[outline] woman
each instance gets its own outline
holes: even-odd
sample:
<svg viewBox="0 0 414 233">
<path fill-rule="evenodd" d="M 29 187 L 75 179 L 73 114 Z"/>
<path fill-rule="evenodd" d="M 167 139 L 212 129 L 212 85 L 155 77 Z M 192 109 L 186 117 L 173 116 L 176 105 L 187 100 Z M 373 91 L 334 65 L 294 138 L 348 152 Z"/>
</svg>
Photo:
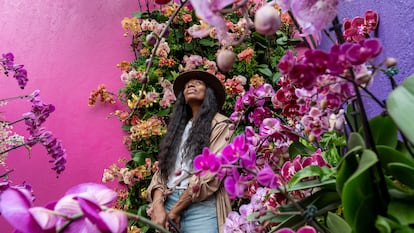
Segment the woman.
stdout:
<svg viewBox="0 0 414 233">
<path fill-rule="evenodd" d="M 147 192 L 147 199 L 152 202 L 151 217 L 152 221 L 166 228 L 176 224 L 182 233 L 210 233 L 223 232 L 222 227 L 227 215 L 231 210 L 230 201 L 221 181 L 212 174 L 200 176 L 191 175 L 193 158 L 202 153 L 203 147 L 209 147 L 210 151 L 216 153 L 220 152 L 229 141 L 232 132 L 229 128 L 229 119 L 218 112 L 225 102 L 225 92 L 222 84 L 214 75 L 203 71 L 189 71 L 179 75 L 174 82 L 173 89 L 177 98 L 167 132 L 161 143 L 158 157 L 159 169 L 153 177 Z"/>
</svg>

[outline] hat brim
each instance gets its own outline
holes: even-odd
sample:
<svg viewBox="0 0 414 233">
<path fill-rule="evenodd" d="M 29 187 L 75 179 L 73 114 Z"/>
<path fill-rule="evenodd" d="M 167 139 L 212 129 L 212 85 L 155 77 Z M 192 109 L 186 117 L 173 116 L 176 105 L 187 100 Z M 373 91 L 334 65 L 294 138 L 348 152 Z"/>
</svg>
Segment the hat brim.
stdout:
<svg viewBox="0 0 414 233">
<path fill-rule="evenodd" d="M 178 75 L 173 84 L 173 88 L 175 96 L 178 96 L 180 92 L 184 90 L 185 85 L 189 80 L 194 79 L 202 80 L 205 84 L 213 89 L 215 93 L 217 99 L 218 109 L 221 109 L 224 104 L 225 100 L 225 91 L 223 86 L 219 79 L 214 75 L 205 71 L 197 70 L 192 70 L 194 71 L 190 71 L 184 72 Z"/>
</svg>

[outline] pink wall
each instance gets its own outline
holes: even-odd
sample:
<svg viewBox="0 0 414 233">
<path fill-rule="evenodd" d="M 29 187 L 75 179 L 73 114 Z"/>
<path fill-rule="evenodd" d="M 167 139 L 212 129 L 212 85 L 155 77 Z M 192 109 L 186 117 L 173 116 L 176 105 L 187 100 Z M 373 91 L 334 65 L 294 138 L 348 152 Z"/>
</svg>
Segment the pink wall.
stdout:
<svg viewBox="0 0 414 233">
<path fill-rule="evenodd" d="M 61 1 L 51 0 L 1 0 L 0 5 L 0 53 L 13 52 L 17 63 L 24 64 L 29 74 L 29 81 L 25 90 L 21 92 L 14 79 L 0 76 L 0 98 L 30 93 L 39 88 L 43 102 L 54 104 L 56 108 L 45 125 L 57 138 L 61 139 L 67 151 L 68 157 L 67 170 L 57 179 L 48 162 L 49 158 L 43 147 L 39 145 L 34 146 L 30 160 L 25 149 L 16 150 L 9 154 L 7 166 L 16 170 L 11 173 L 11 180 L 16 184 L 26 181 L 33 186 L 37 205 L 45 205 L 48 201 L 58 199 L 69 187 L 82 182 L 101 182 L 103 169 L 115 162 L 121 157 L 129 157 L 128 152 L 122 142 L 123 133 L 120 128 L 120 123 L 116 118 L 106 119 L 107 114 L 121 106 L 99 106 L 92 108 L 88 107 L 88 99 L 90 91 L 102 83 L 106 84 L 109 90 L 116 92 L 122 85 L 119 78 L 120 72 L 115 65 L 123 60 L 132 60 L 132 55 L 128 50 L 129 38 L 124 38 L 120 22 L 125 17 L 138 10 L 138 1 L 90 0 L 86 1 L 70 0 Z M 30 106 L 26 101 L 11 102 L 7 108 L 1 108 L 0 111 L 6 111 L 9 120 L 16 119 L 29 110 Z M 10 232 L 11 228 L 0 216 L 0 232 Z M 22 122 L 16 130 L 24 133 L 24 127 Z M 4 168 L 0 166 L 0 174 L 4 173 Z"/>
</svg>

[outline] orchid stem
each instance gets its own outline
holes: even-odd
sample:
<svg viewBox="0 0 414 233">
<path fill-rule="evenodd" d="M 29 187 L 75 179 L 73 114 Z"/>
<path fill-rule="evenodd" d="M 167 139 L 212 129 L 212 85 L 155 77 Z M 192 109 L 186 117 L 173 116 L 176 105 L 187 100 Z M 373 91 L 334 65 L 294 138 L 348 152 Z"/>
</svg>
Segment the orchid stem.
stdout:
<svg viewBox="0 0 414 233">
<path fill-rule="evenodd" d="M 0 178 L 4 178 L 8 176 L 8 174 L 9 174 L 15 170 L 13 169 L 6 171 L 4 174 L 0 175 Z"/>
<path fill-rule="evenodd" d="M 301 35 L 302 33 L 302 31 L 300 26 L 293 14 L 292 11 L 289 10 L 288 13 L 292 20 L 292 21 L 299 32 Z M 301 37 L 307 48 L 311 48 L 311 46 L 307 40 L 306 37 L 302 36 Z"/>
<path fill-rule="evenodd" d="M 153 48 L 152 53 L 149 60 L 147 61 L 145 73 L 143 75 L 143 86 L 142 86 L 140 94 L 137 101 L 135 103 L 128 117 L 128 119 L 132 117 L 136 110 L 138 105 L 143 97 L 144 93 L 144 91 L 146 88 L 148 80 L 149 72 L 150 69 L 154 60 L 156 52 L 161 42 L 161 39 L 169 28 L 173 20 L 181 9 L 185 4 L 188 0 L 183 0 L 179 6 L 178 6 L 170 17 L 165 26 L 158 37 L 157 41 Z"/>
<path fill-rule="evenodd" d="M 23 99 L 28 97 L 31 95 L 20 95 L 22 96 L 18 96 L 6 98 L 0 99 L 0 102 L 5 101 L 7 101 L 17 99 Z"/>
<path fill-rule="evenodd" d="M 166 233 L 170 233 L 169 231 L 159 225 L 154 223 L 150 220 L 142 216 L 141 216 L 134 214 L 128 212 L 122 211 L 118 209 L 109 208 L 108 210 L 115 211 L 120 211 L 127 215 L 127 217 L 138 220 L 139 221 L 161 232 Z"/>
</svg>

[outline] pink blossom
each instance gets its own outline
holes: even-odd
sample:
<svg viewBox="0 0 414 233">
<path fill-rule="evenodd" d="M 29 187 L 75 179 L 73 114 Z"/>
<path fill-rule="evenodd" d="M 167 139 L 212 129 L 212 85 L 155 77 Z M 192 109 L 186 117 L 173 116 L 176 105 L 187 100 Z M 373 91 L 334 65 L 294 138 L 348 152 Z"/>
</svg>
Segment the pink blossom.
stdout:
<svg viewBox="0 0 414 233">
<path fill-rule="evenodd" d="M 214 153 L 211 153 L 207 147 L 205 149 L 204 147 L 202 154 L 195 157 L 194 162 L 194 168 L 201 171 L 200 175 L 203 175 L 209 171 L 209 172 L 213 173 L 217 173 L 220 168 L 221 165 L 219 160 Z"/>
<path fill-rule="evenodd" d="M 216 28 L 218 38 L 220 42 L 225 39 L 228 29 L 225 22 L 224 18 L 220 15 L 220 11 L 226 7 L 234 3 L 237 0 L 216 0 L 206 1 L 194 0 L 190 0 L 191 4 L 193 7 L 198 17 L 199 17 L 208 24 Z"/>
<path fill-rule="evenodd" d="M 307 35 L 317 33 L 323 30 L 335 17 L 337 13 L 338 0 L 291 0 L 291 9 L 293 14 L 302 28 L 302 32 Z"/>
<path fill-rule="evenodd" d="M 266 164 L 264 168 L 260 170 L 259 171 L 257 174 L 257 180 L 261 185 L 274 189 L 278 187 L 279 186 L 278 181 L 278 179 L 272 168 L 267 164 Z"/>
</svg>

